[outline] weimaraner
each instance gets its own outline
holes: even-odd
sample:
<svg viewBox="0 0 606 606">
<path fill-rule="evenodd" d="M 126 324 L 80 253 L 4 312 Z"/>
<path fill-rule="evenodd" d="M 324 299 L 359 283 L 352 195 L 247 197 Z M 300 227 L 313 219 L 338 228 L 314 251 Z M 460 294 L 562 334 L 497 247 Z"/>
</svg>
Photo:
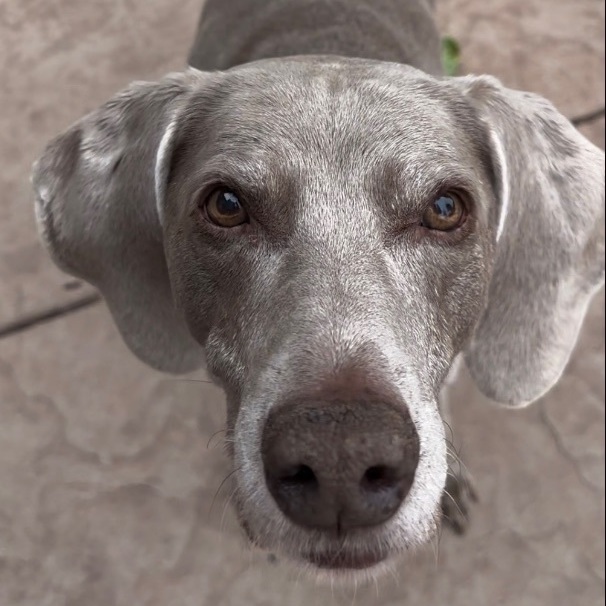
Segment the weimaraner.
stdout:
<svg viewBox="0 0 606 606">
<path fill-rule="evenodd" d="M 440 65 L 440 41 L 428 0 L 208 0 L 186 70 L 152 83 L 135 82 L 51 142 L 33 168 L 37 216 L 43 240 L 59 267 L 99 288 L 126 343 L 139 358 L 159 370 L 180 373 L 203 366 L 225 391 L 238 516 L 249 541 L 330 578 L 377 573 L 408 548 L 429 541 L 438 526 L 448 472 L 446 436 L 438 399 L 462 359 L 483 393 L 506 406 L 519 407 L 537 400 L 558 381 L 573 349 L 590 299 L 604 281 L 604 155 L 542 97 L 508 89 L 490 76 L 443 77 Z M 464 514 L 466 478 L 453 472 L 449 482 Z"/>
</svg>

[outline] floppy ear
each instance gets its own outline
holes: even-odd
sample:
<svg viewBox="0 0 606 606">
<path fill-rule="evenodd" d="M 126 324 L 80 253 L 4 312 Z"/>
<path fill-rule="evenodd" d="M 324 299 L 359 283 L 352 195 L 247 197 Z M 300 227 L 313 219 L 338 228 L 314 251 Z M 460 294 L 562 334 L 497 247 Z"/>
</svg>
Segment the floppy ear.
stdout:
<svg viewBox="0 0 606 606">
<path fill-rule="evenodd" d="M 158 83 L 135 83 L 74 125 L 48 145 L 40 159 L 34 164 L 32 181 L 36 192 L 36 212 L 40 234 L 57 265 L 67 272 L 88 281 L 100 290 L 126 343 L 141 360 L 158 369 L 171 372 L 184 372 L 202 365 L 202 350 L 190 335 L 173 301 L 164 253 L 159 211 L 170 161 L 171 135 L 180 110 L 204 74 L 191 70 L 180 74 L 171 75 Z"/>
<path fill-rule="evenodd" d="M 496 258 L 487 307 L 466 353 L 466 361 L 474 378 L 485 395 L 502 403 L 518 406 L 527 404 L 541 397 L 558 381 L 572 352 L 590 300 L 604 281 L 604 153 L 588 141 L 548 102 L 539 96 L 506 89 L 492 77 L 464 77 L 451 80 L 471 101 L 490 133 L 493 163 L 499 185 L 500 221 L 497 230 Z"/>
</svg>

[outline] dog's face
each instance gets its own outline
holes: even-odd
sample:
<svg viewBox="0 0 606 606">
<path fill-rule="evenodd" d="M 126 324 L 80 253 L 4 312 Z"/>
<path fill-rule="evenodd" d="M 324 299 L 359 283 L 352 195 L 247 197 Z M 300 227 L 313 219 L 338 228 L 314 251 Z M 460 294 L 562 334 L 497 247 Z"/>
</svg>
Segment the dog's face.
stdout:
<svg viewBox="0 0 606 606">
<path fill-rule="evenodd" d="M 60 265 L 101 287 L 128 344 L 149 363 L 172 371 L 193 367 L 203 349 L 207 366 L 226 391 L 239 518 L 252 542 L 319 569 L 345 570 L 374 568 L 406 548 L 426 541 L 435 529 L 447 469 L 445 439 L 436 398 L 455 357 L 464 351 L 472 372 L 485 393 L 509 404 L 528 403 L 556 382 L 572 348 L 590 296 L 603 279 L 603 156 L 540 100 L 521 95 L 512 102 L 492 80 L 438 81 L 406 66 L 330 58 L 267 60 L 218 74 L 189 73 L 156 86 L 146 85 L 118 97 L 53 143 L 35 169 L 39 216 L 46 241 Z M 569 199 L 583 202 L 571 210 Z"/>
<path fill-rule="evenodd" d="M 194 337 L 203 345 L 209 370 L 218 378 L 228 394 L 230 438 L 233 442 L 241 516 L 254 540 L 270 548 L 282 547 L 298 559 L 305 544 L 316 560 L 347 545 L 344 559 L 372 558 L 424 541 L 433 529 L 446 472 L 446 456 L 436 396 L 453 358 L 463 347 L 484 308 L 499 215 L 486 134 L 479 126 L 471 132 L 465 126 L 474 124 L 472 107 L 460 101 L 458 118 L 439 96 L 439 85 L 402 68 L 387 75 L 382 67 L 272 62 L 223 74 L 191 100 L 175 126 L 172 160 L 162 212 L 168 268 L 175 296 Z M 269 414 L 294 398 L 301 400 L 346 400 L 372 406 L 381 398 L 409 414 L 418 435 L 419 460 L 414 483 L 404 503 L 387 523 L 352 528 L 342 539 L 323 529 L 297 525 L 281 512 L 267 487 L 262 442 Z M 315 453 L 301 452 L 301 464 L 309 464 Z M 301 423 L 297 431 L 316 433 L 318 428 Z M 312 435 L 310 450 L 322 448 Z M 368 384 L 376 385 L 370 394 L 363 393 Z"/>
</svg>

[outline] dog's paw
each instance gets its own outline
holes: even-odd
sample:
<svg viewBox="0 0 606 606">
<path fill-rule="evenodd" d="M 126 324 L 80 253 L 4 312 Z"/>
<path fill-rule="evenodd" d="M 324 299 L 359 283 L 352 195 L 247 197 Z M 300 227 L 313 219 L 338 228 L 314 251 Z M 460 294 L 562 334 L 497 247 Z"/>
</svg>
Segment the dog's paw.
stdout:
<svg viewBox="0 0 606 606">
<path fill-rule="evenodd" d="M 472 477 L 465 469 L 458 469 L 456 472 L 451 469 L 448 476 L 446 486 L 442 498 L 441 505 L 443 517 L 443 523 L 458 535 L 464 534 L 469 524 L 469 514 L 472 503 L 478 502 L 478 498 Z"/>
</svg>

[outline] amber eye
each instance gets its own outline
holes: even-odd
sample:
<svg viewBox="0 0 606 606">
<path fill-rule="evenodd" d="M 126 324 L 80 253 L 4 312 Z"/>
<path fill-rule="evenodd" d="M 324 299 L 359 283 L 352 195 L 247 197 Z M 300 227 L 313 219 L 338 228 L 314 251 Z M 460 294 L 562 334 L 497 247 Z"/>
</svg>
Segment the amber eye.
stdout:
<svg viewBox="0 0 606 606">
<path fill-rule="evenodd" d="M 211 222 L 221 227 L 235 227 L 248 222 L 248 214 L 241 204 L 237 195 L 233 192 L 225 188 L 221 188 L 214 191 L 205 202 L 205 206 L 208 217 Z"/>
<path fill-rule="evenodd" d="M 428 229 L 442 231 L 451 231 L 462 225 L 466 217 L 466 209 L 464 204 L 456 193 L 446 193 L 437 197 L 427 208 L 422 219 L 422 225 Z"/>
</svg>

